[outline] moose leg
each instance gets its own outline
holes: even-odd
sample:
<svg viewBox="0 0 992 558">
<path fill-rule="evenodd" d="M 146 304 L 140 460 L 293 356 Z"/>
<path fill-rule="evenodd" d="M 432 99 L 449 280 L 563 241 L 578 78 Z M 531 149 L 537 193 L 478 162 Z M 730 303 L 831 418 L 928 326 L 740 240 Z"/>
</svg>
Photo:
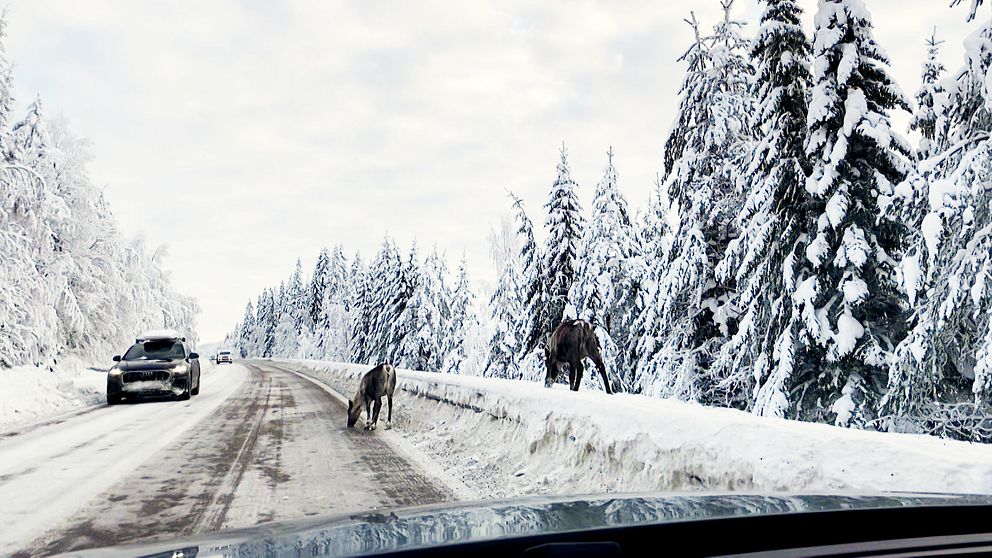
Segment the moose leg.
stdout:
<svg viewBox="0 0 992 558">
<path fill-rule="evenodd" d="M 376 398 L 374 402 L 374 406 L 372 418 L 372 422 L 370 430 L 375 430 L 376 428 L 382 404 L 381 398 Z"/>
<path fill-rule="evenodd" d="M 557 362 L 549 361 L 546 364 L 547 373 L 546 371 L 545 387 L 549 388 L 556 382 L 559 372 L 559 366 Z"/>
<path fill-rule="evenodd" d="M 594 362 L 597 369 L 602 379 L 606 393 L 609 394 L 614 394 L 607 373 L 605 365 L 600 352 L 597 350 L 591 354 L 590 357 Z"/>
<path fill-rule="evenodd" d="M 570 368 L 574 371 L 574 381 L 572 387 L 571 386 L 572 391 L 578 391 L 581 384 L 582 379 L 584 371 L 584 366 L 581 360 L 576 360 L 570 364 Z"/>
<path fill-rule="evenodd" d="M 370 429 L 372 422 L 372 402 L 371 398 L 367 397 L 363 400 L 365 401 L 365 405 L 367 417 L 365 428 L 366 430 Z"/>
<path fill-rule="evenodd" d="M 387 394 L 388 410 L 386 428 L 387 430 L 392 428 L 391 422 L 391 418 L 393 403 L 393 398 L 391 394 Z"/>
</svg>

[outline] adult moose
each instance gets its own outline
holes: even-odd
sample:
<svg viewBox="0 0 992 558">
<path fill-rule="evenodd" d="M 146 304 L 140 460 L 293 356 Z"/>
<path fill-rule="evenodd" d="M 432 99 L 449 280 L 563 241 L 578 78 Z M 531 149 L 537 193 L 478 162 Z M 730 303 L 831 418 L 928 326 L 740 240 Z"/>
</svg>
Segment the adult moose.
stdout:
<svg viewBox="0 0 992 558">
<path fill-rule="evenodd" d="M 575 319 L 564 321 L 552 332 L 544 349 L 547 372 L 545 383 L 546 387 L 550 387 L 557 379 L 562 367 L 566 365 L 569 367 L 569 386 L 572 391 L 578 391 L 584 371 L 583 359 L 589 358 L 593 361 L 603 381 L 605 389 L 608 394 L 613 393 L 607 374 L 606 368 L 600 352 L 600 344 L 594 332 L 591 324 L 584 320 Z"/>
</svg>

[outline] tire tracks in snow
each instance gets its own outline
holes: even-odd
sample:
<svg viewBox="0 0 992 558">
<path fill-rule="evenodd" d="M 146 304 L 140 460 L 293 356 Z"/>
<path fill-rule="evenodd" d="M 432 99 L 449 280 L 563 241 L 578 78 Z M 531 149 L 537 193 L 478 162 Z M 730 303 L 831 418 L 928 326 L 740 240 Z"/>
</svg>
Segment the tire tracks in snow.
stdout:
<svg viewBox="0 0 992 558">
<path fill-rule="evenodd" d="M 232 395 L 181 437 L 150 456 L 62 524 L 39 537 L 18 555 L 34 556 L 167 538 L 311 516 L 367 511 L 387 507 L 436 503 L 459 498 L 410 457 L 392 446 L 385 433 L 346 428 L 343 399 L 321 383 L 296 372 L 260 362 L 244 362 L 247 377 Z"/>
<path fill-rule="evenodd" d="M 263 404 L 253 406 L 261 407 L 258 411 L 249 431 L 235 457 L 231 467 L 218 487 L 214 490 L 211 501 L 202 512 L 199 518 L 194 521 L 193 532 L 208 532 L 218 530 L 222 525 L 234 497 L 235 492 L 249 465 L 258 440 L 263 421 L 269 408 L 272 395 L 272 378 L 265 378 L 265 399 Z"/>
</svg>

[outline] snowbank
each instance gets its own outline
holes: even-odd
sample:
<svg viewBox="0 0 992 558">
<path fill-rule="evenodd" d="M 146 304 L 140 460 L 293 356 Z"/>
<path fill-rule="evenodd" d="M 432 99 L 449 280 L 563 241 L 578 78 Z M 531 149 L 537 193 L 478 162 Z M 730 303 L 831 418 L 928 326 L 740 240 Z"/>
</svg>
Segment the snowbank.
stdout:
<svg viewBox="0 0 992 558">
<path fill-rule="evenodd" d="M 75 357 L 69 357 L 61 360 L 54 370 L 32 366 L 21 366 L 8 369 L 0 369 L 0 432 L 48 419 L 93 405 L 106 404 L 106 374 L 113 362 L 93 364 Z M 201 359 L 201 373 L 207 373 L 213 365 L 205 355 Z"/>
<path fill-rule="evenodd" d="M 510 497 L 524 494 L 612 492 L 650 490 L 849 491 L 902 491 L 992 493 L 992 446 L 944 440 L 921 435 L 874 433 L 824 425 L 759 417 L 743 412 L 625 394 L 609 396 L 600 392 L 547 389 L 536 383 L 400 370 L 394 422 L 398 431 L 485 498 Z M 320 379 L 350 397 L 367 366 L 296 360 L 283 362 Z"/>
<path fill-rule="evenodd" d="M 97 372 L 96 365 L 74 358 L 67 358 L 60 361 L 54 370 L 32 366 L 22 366 L 0 370 L 0 431 L 49 418 L 64 413 L 105 402 L 106 372 L 113 363 L 108 364 Z"/>
</svg>

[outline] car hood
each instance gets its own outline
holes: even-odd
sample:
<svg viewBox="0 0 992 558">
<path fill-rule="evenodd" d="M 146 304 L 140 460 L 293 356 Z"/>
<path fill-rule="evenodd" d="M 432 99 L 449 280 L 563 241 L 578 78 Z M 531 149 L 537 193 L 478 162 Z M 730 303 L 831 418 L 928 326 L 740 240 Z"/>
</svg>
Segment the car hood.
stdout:
<svg viewBox="0 0 992 558">
<path fill-rule="evenodd" d="M 908 493 L 791 495 L 787 494 L 695 493 L 660 494 L 611 495 L 563 497 L 539 497 L 497 502 L 474 502 L 415 507 L 268 524 L 201 535 L 169 541 L 74 552 L 72 556 L 116 556 L 155 555 L 172 556 L 178 551 L 187 556 L 354 556 L 441 546 L 453 542 L 482 541 L 510 537 L 733 516 L 916 506 L 992 506 L 992 496 Z"/>
<path fill-rule="evenodd" d="M 137 360 L 123 361 L 123 360 L 116 364 L 116 368 L 123 371 L 160 370 L 167 369 L 184 362 L 181 360 Z"/>
</svg>

